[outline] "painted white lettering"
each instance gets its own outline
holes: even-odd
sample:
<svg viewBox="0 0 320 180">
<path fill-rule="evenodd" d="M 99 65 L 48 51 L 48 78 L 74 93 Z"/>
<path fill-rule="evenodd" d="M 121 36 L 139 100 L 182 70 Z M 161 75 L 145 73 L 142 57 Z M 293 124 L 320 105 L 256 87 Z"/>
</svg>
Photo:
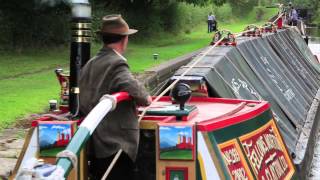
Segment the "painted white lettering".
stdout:
<svg viewBox="0 0 320 180">
<path fill-rule="evenodd" d="M 226 160 L 228 165 L 238 163 L 236 162 L 240 162 L 240 157 L 238 153 L 235 148 L 233 148 L 228 150 L 224 152 L 223 151 L 223 155 L 225 159 Z"/>
<path fill-rule="evenodd" d="M 236 169 L 232 171 L 232 174 L 235 178 L 235 180 L 248 180 L 248 176 L 247 178 L 244 168 L 240 168 Z"/>
</svg>

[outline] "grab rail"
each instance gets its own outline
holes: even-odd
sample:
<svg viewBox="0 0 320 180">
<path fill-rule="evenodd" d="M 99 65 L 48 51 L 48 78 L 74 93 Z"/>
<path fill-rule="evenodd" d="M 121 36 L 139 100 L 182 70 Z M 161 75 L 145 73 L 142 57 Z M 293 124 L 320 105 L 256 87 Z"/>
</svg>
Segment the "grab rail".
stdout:
<svg viewBox="0 0 320 180">
<path fill-rule="evenodd" d="M 98 125 L 103 119 L 107 113 L 115 109 L 117 103 L 125 100 L 129 100 L 131 98 L 127 92 L 120 92 L 112 95 L 105 95 L 101 98 L 99 103 L 93 108 L 83 121 L 76 132 L 74 136 L 64 151 L 62 152 L 62 156 L 58 157 L 57 162 L 57 166 L 62 168 L 64 171 L 64 177 L 67 177 L 75 163 L 71 161 L 72 153 L 76 157 L 78 157 L 81 150 L 88 140 L 90 136 L 94 131 Z M 68 152 L 64 154 L 63 152 Z"/>
</svg>

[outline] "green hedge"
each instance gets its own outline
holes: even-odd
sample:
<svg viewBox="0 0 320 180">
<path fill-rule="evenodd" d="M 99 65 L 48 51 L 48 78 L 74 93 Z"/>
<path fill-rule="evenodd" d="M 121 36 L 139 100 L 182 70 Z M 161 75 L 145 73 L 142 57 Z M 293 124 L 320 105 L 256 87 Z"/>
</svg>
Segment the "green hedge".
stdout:
<svg viewBox="0 0 320 180">
<path fill-rule="evenodd" d="M 0 50 L 7 49 L 14 49 L 20 51 L 26 48 L 51 47 L 63 44 L 67 44 L 70 38 L 70 8 L 65 4 L 60 1 L 52 6 L 49 4 L 39 4 L 38 1 L 28 1 L 12 0 L 10 1 L 4 1 L 3 5 L 0 9 Z M 100 21 L 102 16 L 115 13 L 122 14 L 131 26 L 141 31 L 134 38 L 139 40 L 152 37 L 164 33 L 172 33 L 177 34 L 181 32 L 190 32 L 192 27 L 206 21 L 206 17 L 210 10 L 208 7 L 201 7 L 179 2 L 169 3 L 165 6 L 156 2 L 151 6 L 147 8 L 139 7 L 129 7 L 124 10 L 118 7 L 113 7 L 107 6 L 103 3 L 93 2 L 92 5 L 93 12 L 92 17 L 92 28 L 93 32 L 100 28 Z M 95 33 L 93 33 L 94 40 L 97 40 Z"/>
<path fill-rule="evenodd" d="M 260 20 L 264 13 L 263 8 L 256 8 L 256 14 L 252 15 L 250 9 L 253 9 L 253 0 L 240 0 L 247 3 L 237 4 L 235 0 L 233 5 L 227 3 L 220 7 L 216 7 L 212 5 L 202 6 L 198 6 L 176 1 L 168 1 L 165 4 L 160 1 L 153 1 L 153 3 L 145 6 L 139 1 L 133 1 L 136 3 L 129 6 L 123 6 L 120 2 L 112 5 L 108 4 L 104 1 L 92 1 L 92 27 L 93 32 L 99 29 L 101 19 L 104 15 L 113 13 L 122 14 L 131 27 L 138 29 L 140 32 L 131 38 L 136 41 L 144 41 L 151 38 L 158 37 L 166 37 L 166 34 L 178 35 L 182 32 L 186 33 L 190 33 L 197 25 L 206 23 L 207 16 L 211 11 L 217 18 L 218 22 L 231 23 L 239 18 L 239 13 L 243 16 L 249 15 Z M 56 4 L 39 4 L 40 1 L 31 1 L 12 0 L 8 1 L 3 1 L 0 7 L 0 50 L 11 48 L 17 51 L 20 51 L 26 48 L 51 47 L 67 44 L 70 38 L 70 8 L 61 1 L 54 1 Z M 244 4 L 250 4 L 250 8 L 246 7 L 246 11 L 240 10 L 244 7 L 237 8 Z M 94 40 L 98 40 L 94 32 L 93 34 Z"/>
<path fill-rule="evenodd" d="M 0 8 L 0 24 L 1 22 L 0 31 L 0 49 L 13 48 L 19 51 L 25 48 L 33 48 L 47 46 L 57 45 L 62 44 L 68 41 L 69 35 L 69 13 L 70 11 L 68 6 L 64 4 L 60 3 L 53 7 L 51 6 L 45 6 L 34 1 L 29 1 L 12 0 L 8 1 L 2 1 Z"/>
</svg>

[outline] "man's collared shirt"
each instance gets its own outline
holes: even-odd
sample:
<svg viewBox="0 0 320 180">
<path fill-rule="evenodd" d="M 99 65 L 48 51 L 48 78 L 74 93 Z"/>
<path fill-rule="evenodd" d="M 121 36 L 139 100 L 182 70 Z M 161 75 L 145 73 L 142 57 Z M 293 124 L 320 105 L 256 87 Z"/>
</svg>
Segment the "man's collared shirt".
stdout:
<svg viewBox="0 0 320 180">
<path fill-rule="evenodd" d="M 124 57 L 118 52 L 114 49 L 112 49 L 114 52 L 124 60 L 126 61 L 128 60 Z"/>
</svg>

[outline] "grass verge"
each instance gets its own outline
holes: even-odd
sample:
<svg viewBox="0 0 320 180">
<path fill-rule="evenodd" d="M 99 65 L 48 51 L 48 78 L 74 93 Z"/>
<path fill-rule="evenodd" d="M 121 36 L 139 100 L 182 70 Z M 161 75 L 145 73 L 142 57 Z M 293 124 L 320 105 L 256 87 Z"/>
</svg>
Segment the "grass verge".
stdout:
<svg viewBox="0 0 320 180">
<path fill-rule="evenodd" d="M 13 124 L 18 119 L 33 113 L 39 113 L 45 111 L 48 103 L 48 99 L 58 99 L 59 91 L 60 88 L 54 74 L 54 69 L 62 67 L 68 70 L 69 56 L 69 48 L 63 47 L 43 50 L 35 49 L 26 51 L 21 54 L 17 54 L 12 52 L 0 53 L 0 130 Z M 130 42 L 125 56 L 128 58 L 128 62 L 133 72 L 139 72 L 168 60 L 196 50 L 208 45 L 212 38 L 213 34 L 207 33 L 207 24 L 201 24 L 193 29 L 192 33 L 173 35 L 163 34 L 152 38 L 145 42 Z M 265 21 L 257 23 L 252 13 L 249 18 L 244 18 L 241 20 L 234 20 L 228 23 L 219 23 L 219 29 L 228 29 L 234 32 L 242 31 L 245 26 L 249 24 L 260 24 Z M 95 54 L 101 46 L 93 42 L 92 49 L 92 54 Z M 270 17 L 276 10 L 270 10 L 264 17 Z M 154 62 L 152 54 L 159 54 L 158 60 Z"/>
</svg>

